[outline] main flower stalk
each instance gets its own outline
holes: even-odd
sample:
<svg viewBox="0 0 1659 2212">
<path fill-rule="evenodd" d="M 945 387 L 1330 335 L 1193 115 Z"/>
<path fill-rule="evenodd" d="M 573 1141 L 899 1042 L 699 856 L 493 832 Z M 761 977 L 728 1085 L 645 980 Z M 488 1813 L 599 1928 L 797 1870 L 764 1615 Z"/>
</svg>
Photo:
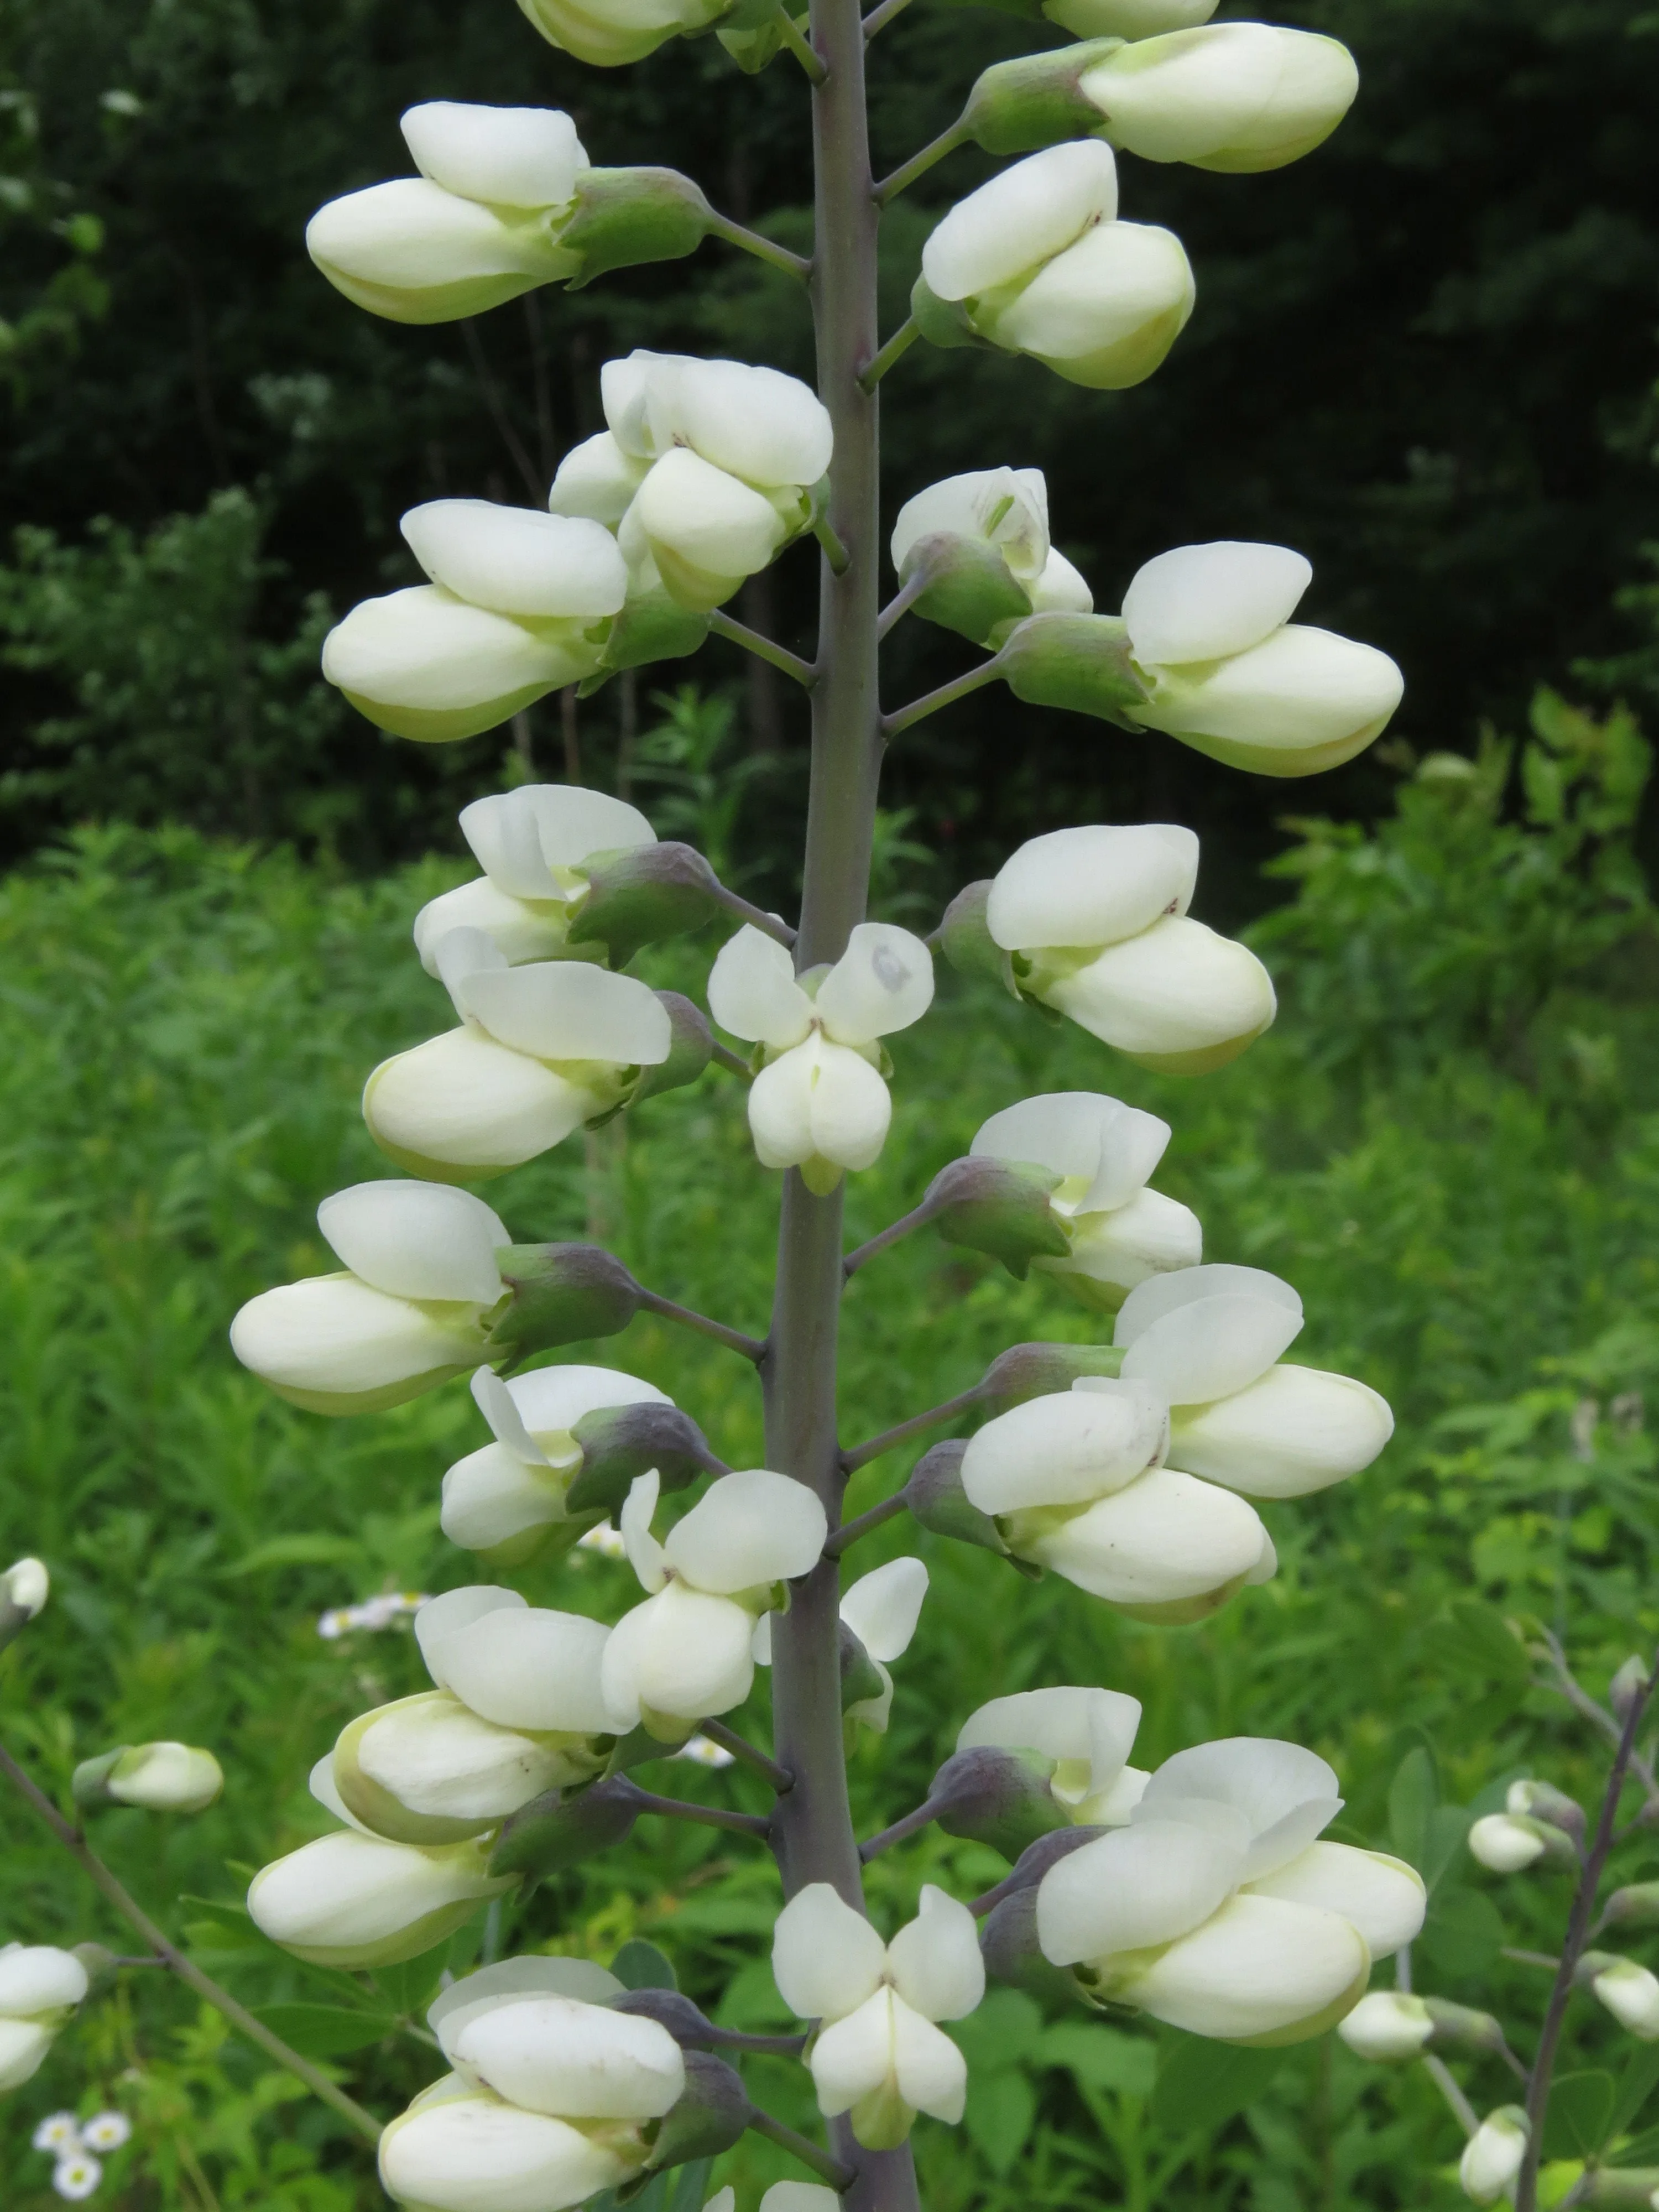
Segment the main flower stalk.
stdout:
<svg viewBox="0 0 1659 2212">
<path fill-rule="evenodd" d="M 857 0 L 812 0 L 810 34 L 829 74 L 813 91 L 817 252 L 811 285 L 817 336 L 817 389 L 836 429 L 828 521 L 846 556 L 844 566 L 823 559 L 817 678 L 812 694 L 811 768 L 797 970 L 837 958 L 866 909 L 882 744 L 877 665 L 879 570 L 878 401 L 857 380 L 877 351 L 876 228 L 864 82 L 864 35 Z M 862 1911 L 860 1866 L 848 1806 L 842 1735 L 837 1564 L 827 1557 L 798 1588 L 789 1613 L 775 1626 L 774 1682 L 775 1756 L 795 1779 L 779 1803 L 775 1845 L 787 1896 L 823 1881 Z M 816 1198 L 794 1170 L 785 1180 L 772 1327 L 763 1373 L 767 1463 L 811 1485 L 837 1526 L 842 1486 L 836 1415 L 837 1335 L 842 1277 L 842 1188 Z M 846 2198 L 850 2212 L 914 2212 L 919 2202 L 910 2150 L 860 2152 L 844 2118 L 831 2124 L 838 2152 L 857 2162 L 860 2175 Z"/>
</svg>

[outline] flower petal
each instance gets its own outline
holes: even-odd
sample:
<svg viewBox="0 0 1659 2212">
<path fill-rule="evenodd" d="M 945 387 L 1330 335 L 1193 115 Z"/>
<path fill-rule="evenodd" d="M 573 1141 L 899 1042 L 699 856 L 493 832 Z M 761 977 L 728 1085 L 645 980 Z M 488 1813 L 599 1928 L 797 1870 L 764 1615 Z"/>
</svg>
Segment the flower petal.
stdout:
<svg viewBox="0 0 1659 2212">
<path fill-rule="evenodd" d="M 929 289 L 941 301 L 960 301 L 1004 283 L 1057 255 L 1091 226 L 1115 217 L 1117 202 L 1116 169 L 1111 150 L 1098 139 L 1085 139 L 1049 148 L 1005 169 L 952 208 L 931 234 L 922 251 L 923 274 Z"/>
<path fill-rule="evenodd" d="M 1043 1875 L 1037 1893 L 1036 1923 L 1040 1948 L 1052 1964 L 1063 1966 L 1167 1943 L 1204 1923 L 1235 1888 L 1243 1874 L 1244 1850 L 1224 1836 L 1174 1821 L 1148 1821 L 1117 1830 L 1068 1854 Z"/>
<path fill-rule="evenodd" d="M 872 1660 L 889 1663 L 903 1656 L 913 1638 L 929 1583 L 928 1569 L 919 1558 L 900 1558 L 862 1577 L 841 1595 L 840 1617 L 860 1639 Z"/>
<path fill-rule="evenodd" d="M 1249 1884 L 1250 1893 L 1279 1898 L 1340 1914 L 1356 1927 L 1374 1957 L 1383 1957 L 1413 1942 L 1420 1931 L 1426 1911 L 1425 1887 L 1418 1871 L 1396 1856 L 1320 1840 L 1268 1875 Z"/>
<path fill-rule="evenodd" d="M 1010 856 L 994 881 L 987 908 L 987 926 L 995 943 L 1011 951 L 1047 947 L 1102 947 L 1141 933 L 1164 914 L 1184 915 L 1193 895 L 1199 860 L 1199 841 L 1193 832 L 1176 824 L 1151 823 L 1127 826 L 1101 824 L 1068 828 L 1030 840 Z"/>
<path fill-rule="evenodd" d="M 527 210 L 562 205 L 574 196 L 577 172 L 589 165 L 573 119 L 562 111 L 538 107 L 481 105 L 441 100 L 420 103 L 406 111 L 400 120 L 404 137 L 422 174 L 446 190 L 477 202 Z"/>
<path fill-rule="evenodd" d="M 669 1017 L 656 994 L 639 980 L 580 963 L 538 963 L 473 975 L 460 988 L 466 1009 L 500 1043 L 549 1061 L 596 1060 L 618 1066 L 657 1065 L 667 1059 L 673 1041 Z"/>
<path fill-rule="evenodd" d="M 862 2006 L 880 1984 L 886 1964 L 886 1946 L 864 1916 L 845 1903 L 830 1883 L 819 1882 L 805 1886 L 784 1908 L 775 1925 L 772 1953 L 773 1976 L 785 2002 L 800 2020 L 838 2021 Z"/>
<path fill-rule="evenodd" d="M 979 1943 L 977 1924 L 969 1909 L 933 1884 L 922 1885 L 917 1917 L 899 1930 L 888 1948 L 890 1979 L 903 2004 L 930 2021 L 962 2018 L 974 2010 L 985 1994 L 985 1966 Z M 927 2110 L 924 2100 L 906 2094 L 906 2101 Z"/>
<path fill-rule="evenodd" d="M 814 1492 L 795 1479 L 764 1469 L 727 1474 L 711 1484 L 698 1504 L 675 1525 L 663 1547 L 667 1562 L 693 1587 L 721 1596 L 806 1574 L 820 1558 L 828 1532 L 825 1510 Z"/>
<path fill-rule="evenodd" d="M 518 617 L 601 617 L 617 613 L 627 595 L 627 569 L 613 538 L 599 523 L 511 507 L 484 500 L 465 498 L 430 501 L 403 516 L 401 532 L 431 580 L 471 605 Z"/>
<path fill-rule="evenodd" d="M 784 1048 L 798 1042 L 808 1034 L 813 1010 L 811 1000 L 796 981 L 793 963 L 788 951 L 766 933 L 747 924 L 723 945 L 712 967 L 708 985 L 708 1002 L 714 1020 L 734 1036 Z"/>
<path fill-rule="evenodd" d="M 397 1297 L 493 1304 L 502 1293 L 495 1252 L 512 1241 L 498 1216 L 477 1197 L 445 1184 L 387 1180 L 361 1183 L 325 1199 L 318 1209 L 319 1228 L 343 1265 L 368 1285 Z"/>
<path fill-rule="evenodd" d="M 1057 1392 L 1030 1400 L 988 1421 L 969 1439 L 960 1473 L 969 1500 L 982 1512 L 1000 1514 L 1033 1507 L 1088 1503 L 1135 1482 L 1161 1448 L 1165 1415 L 1162 1401 L 1145 1386 L 1109 1382 L 1102 1390 Z"/>
<path fill-rule="evenodd" d="M 1239 540 L 1177 547 L 1147 562 L 1137 573 L 1125 594 L 1122 611 L 1135 658 L 1142 663 L 1184 663 L 1212 660 L 1244 652 L 1289 621 L 1312 578 L 1311 564 L 1302 555 L 1285 547 Z"/>
<path fill-rule="evenodd" d="M 1155 1819 L 1162 1804 L 1175 1799 L 1212 1799 L 1241 1812 L 1251 1826 L 1252 1840 L 1245 1881 L 1256 1881 L 1303 1853 L 1342 1808 L 1337 1778 L 1328 1763 L 1303 1747 L 1280 1740 L 1241 1736 L 1214 1741 L 1175 1754 L 1155 1771 L 1142 1798 L 1140 1813 Z"/>
<path fill-rule="evenodd" d="M 865 1044 L 915 1024 L 927 1011 L 933 997 L 934 978 L 931 953 L 921 939 L 896 925 L 866 922 L 854 927 L 846 950 L 821 982 L 815 1009 L 832 1040 L 845 1045 Z"/>
</svg>

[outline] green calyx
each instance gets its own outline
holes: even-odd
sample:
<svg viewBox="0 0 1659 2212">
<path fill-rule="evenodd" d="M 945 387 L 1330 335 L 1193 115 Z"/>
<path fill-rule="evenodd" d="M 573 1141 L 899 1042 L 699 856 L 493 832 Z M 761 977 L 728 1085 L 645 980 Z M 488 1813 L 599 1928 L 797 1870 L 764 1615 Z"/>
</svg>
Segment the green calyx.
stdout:
<svg viewBox="0 0 1659 2212">
<path fill-rule="evenodd" d="M 998 671 L 1016 696 L 1027 703 L 1060 708 L 1107 720 L 1125 729 L 1139 729 L 1133 712 L 1149 696 L 1132 662 L 1127 627 L 1119 617 L 1054 612 L 1035 614 L 1016 627 L 1001 647 Z"/>
<path fill-rule="evenodd" d="M 585 699 L 601 689 L 614 675 L 624 670 L 667 659 L 684 658 L 696 652 L 705 641 L 709 629 L 709 615 L 690 611 L 677 605 L 665 591 L 658 590 L 631 598 L 612 619 L 596 669 L 580 682 L 577 696 Z"/>
<path fill-rule="evenodd" d="M 1037 1397 L 1068 1391 L 1078 1379 L 1087 1377 L 1117 1377 L 1121 1373 L 1124 1348 L 1117 1346 L 1030 1342 L 1012 1347 L 993 1361 L 979 1387 L 988 1410 L 999 1413 Z"/>
<path fill-rule="evenodd" d="M 638 1792 L 621 1776 L 609 1776 L 582 1789 L 556 1788 L 545 1792 L 511 1815 L 502 1826 L 490 1852 L 489 1872 L 495 1876 L 520 1876 L 532 1884 L 575 1865 L 623 1842 L 638 1818 Z"/>
<path fill-rule="evenodd" d="M 700 188 L 689 179 L 667 168 L 643 167 L 591 168 L 579 173 L 574 210 L 559 233 L 559 247 L 577 258 L 577 272 L 568 279 L 568 289 L 580 289 L 599 276 L 620 268 L 684 257 L 694 252 L 709 231 L 712 213 Z"/>
<path fill-rule="evenodd" d="M 924 1200 L 945 1242 L 986 1253 L 999 1260 L 1017 1279 L 1024 1280 L 1034 1258 L 1066 1258 L 1071 1247 L 1063 1225 L 1048 1202 L 1062 1179 L 1057 1173 L 1034 1164 L 984 1158 L 966 1158 L 951 1163 L 936 1176 Z"/>
<path fill-rule="evenodd" d="M 1032 611 L 1029 593 L 1012 574 L 1000 550 L 986 539 L 940 532 L 919 540 L 909 550 L 899 572 L 901 585 L 908 586 L 919 576 L 927 578 L 926 585 L 912 605 L 915 614 L 981 644 L 993 647 L 1011 625 L 1024 619 Z"/>
<path fill-rule="evenodd" d="M 963 125 L 967 135 L 986 152 L 1000 156 L 1024 154 L 1079 137 L 1103 134 L 1105 120 L 1098 106 L 1081 91 L 1079 82 L 1085 72 L 1119 50 L 1126 43 L 1118 38 L 1101 38 L 994 65 L 977 79 L 963 110 Z"/>
<path fill-rule="evenodd" d="M 697 1425 L 678 1408 L 653 1401 L 593 1410 L 576 1423 L 571 1433 L 583 1453 L 582 1465 L 569 1485 L 565 1501 L 567 1512 L 580 1515 L 619 1510 L 636 1477 L 653 1469 L 659 1474 L 663 1492 L 685 1489 L 702 1472 L 720 1474 L 729 1471 L 713 1453 Z"/>
<path fill-rule="evenodd" d="M 538 1351 L 613 1334 L 627 1326 L 639 1309 L 642 1293 L 629 1271 L 601 1248 L 580 1243 L 503 1247 L 495 1256 L 509 1296 L 495 1312 L 483 1357 L 514 1364 Z"/>
<path fill-rule="evenodd" d="M 571 945 L 604 944 L 611 968 L 620 970 L 641 946 L 701 928 L 720 910 L 720 884 L 708 861 L 690 845 L 665 842 L 593 855 L 583 866 L 590 887 L 568 930 Z"/>
</svg>

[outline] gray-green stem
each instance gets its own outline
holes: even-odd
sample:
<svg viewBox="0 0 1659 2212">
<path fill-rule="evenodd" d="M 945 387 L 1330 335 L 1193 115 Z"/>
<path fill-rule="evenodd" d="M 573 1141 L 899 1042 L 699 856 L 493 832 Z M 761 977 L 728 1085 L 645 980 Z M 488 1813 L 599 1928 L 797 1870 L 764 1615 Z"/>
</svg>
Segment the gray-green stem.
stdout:
<svg viewBox="0 0 1659 2212">
<path fill-rule="evenodd" d="M 811 264 L 801 256 L 754 231 L 711 210 L 708 219 L 710 233 L 801 282 L 810 279 Z"/>
<path fill-rule="evenodd" d="M 1002 672 L 1000 654 L 901 708 L 884 721 L 884 735 L 889 738 L 993 681 Z"/>
<path fill-rule="evenodd" d="M 711 633 L 722 636 L 771 665 L 809 690 L 816 679 L 816 672 L 809 665 L 773 641 L 717 610 L 709 617 Z"/>
<path fill-rule="evenodd" d="M 969 140 L 965 123 L 960 119 L 917 153 L 875 187 L 878 204 L 884 207 L 939 161 Z"/>
<path fill-rule="evenodd" d="M 872 394 L 886 373 L 922 334 L 914 317 L 909 317 L 887 341 L 873 352 L 860 375 L 860 388 L 867 394 Z"/>
<path fill-rule="evenodd" d="M 812 282 L 819 396 L 831 416 L 835 441 L 826 521 L 846 560 L 820 562 L 820 615 L 798 969 L 837 958 L 866 909 L 883 743 L 877 668 L 879 561 L 878 405 L 859 379 L 876 354 L 876 226 L 864 85 L 864 31 L 856 0 L 811 0 L 811 39 L 826 73 L 813 92 L 816 249 Z M 842 1730 L 837 1566 L 828 1557 L 796 1586 L 789 1612 L 774 1625 L 775 1757 L 794 1779 L 774 1813 L 774 1844 L 787 1895 L 822 1881 L 863 1911 L 861 1869 L 848 1804 Z M 836 1370 L 843 1242 L 842 1191 L 817 1198 L 793 1170 L 785 1178 L 771 1334 L 763 1366 L 767 1463 L 811 1486 L 823 1503 L 832 1529 L 839 1521 L 843 1480 L 837 1443 Z M 882 2153 L 860 2149 L 844 2117 L 830 2124 L 835 2153 L 854 2173 L 848 2194 L 848 2212 L 920 2212 L 909 2148 Z"/>
<path fill-rule="evenodd" d="M 151 1948 L 155 1958 L 142 1963 L 161 1963 L 218 2012 L 235 2028 L 341 2116 L 362 2137 L 377 2145 L 382 2127 L 374 2116 L 339 2088 L 326 2075 L 281 2039 L 177 1948 L 88 1844 L 82 1834 L 70 1822 L 3 1747 L 0 1747 L 0 1770 L 56 1836 L 110 1904 Z"/>
</svg>

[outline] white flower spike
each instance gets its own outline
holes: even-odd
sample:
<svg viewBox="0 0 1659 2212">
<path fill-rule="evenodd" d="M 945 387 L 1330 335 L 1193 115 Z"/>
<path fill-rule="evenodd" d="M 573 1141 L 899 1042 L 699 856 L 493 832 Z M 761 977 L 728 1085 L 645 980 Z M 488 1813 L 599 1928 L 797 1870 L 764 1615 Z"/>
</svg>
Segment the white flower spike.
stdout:
<svg viewBox="0 0 1659 2212">
<path fill-rule="evenodd" d="M 1153 1275 L 1196 1265 L 1202 1257 L 1202 1228 L 1191 1209 L 1146 1187 L 1170 1139 L 1170 1127 L 1158 1117 L 1101 1094 L 1067 1091 L 1032 1097 L 990 1117 L 975 1134 L 969 1155 L 1040 1165 L 1064 1178 L 1048 1202 L 1072 1248 L 1065 1259 L 1039 1256 L 1031 1264 L 1060 1277 L 1085 1303 L 1100 1310 L 1115 1311 L 1128 1291 Z"/>
<path fill-rule="evenodd" d="M 1152 1279 L 1130 1292 L 1117 1316 L 1114 1341 L 1125 1348 L 1122 1374 L 1142 1380 L 1163 1394 L 1171 1406 L 1168 1464 L 1252 1498 L 1274 1499 L 1305 1495 L 1345 1480 L 1372 1463 L 1393 1434 L 1393 1413 L 1381 1395 L 1352 1378 L 1279 1360 L 1302 1328 L 1302 1304 L 1293 1288 L 1262 1270 L 1221 1265 L 1196 1267 Z"/>
<path fill-rule="evenodd" d="M 1364 750 L 1383 730 L 1403 695 L 1403 678 L 1389 656 L 1371 647 L 1291 620 L 1312 574 L 1304 556 L 1278 546 L 1224 541 L 1175 549 L 1145 564 L 1132 581 L 1122 605 L 1133 665 L 1151 696 L 1131 710 L 1137 722 L 1172 735 L 1219 762 L 1257 774 L 1297 777 L 1340 765 Z"/>
<path fill-rule="evenodd" d="M 724 945 L 709 975 L 708 1002 L 714 1018 L 732 1034 L 762 1047 L 763 1064 L 750 1091 L 748 1111 L 757 1157 L 766 1168 L 799 1168 L 809 1189 L 822 1196 L 834 1189 L 844 1172 L 869 1167 L 881 1153 L 891 1114 L 878 1040 L 920 1020 L 933 1000 L 932 956 L 921 940 L 894 924 L 863 923 L 854 927 L 840 961 L 798 980 L 787 950 L 749 924 Z"/>
<path fill-rule="evenodd" d="M 1008 860 L 993 884 L 985 916 L 991 939 L 1010 958 L 1016 986 L 1136 1061 L 1158 1072 L 1182 1074 L 1204 1073 L 1232 1059 L 1270 1024 L 1277 1010 L 1271 979 L 1253 952 L 1188 917 L 1198 865 L 1198 841 L 1190 830 L 1171 824 L 1079 826 L 1031 839 Z"/>
<path fill-rule="evenodd" d="M 432 952 L 461 1025 L 381 1063 L 368 1077 L 362 1100 L 365 1122 L 375 1141 L 396 1163 L 418 1174 L 471 1179 L 497 1175 L 560 1144 L 576 1129 L 608 1114 L 635 1095 L 643 1071 L 667 1060 L 674 1042 L 671 1018 L 659 995 L 637 979 L 568 958 L 511 967 L 492 939 L 477 927 L 463 926 L 439 939 Z"/>
<path fill-rule="evenodd" d="M 913 307 L 924 335 L 946 344 L 968 343 L 969 332 L 1006 351 L 1030 355 L 1067 380 L 1095 389 L 1117 390 L 1141 382 L 1160 365 L 1191 313 L 1195 295 L 1191 269 L 1179 240 L 1165 228 L 1116 221 L 1116 171 L 1110 149 L 1096 138 L 1055 145 L 1009 167 L 953 208 L 927 239 Z"/>
<path fill-rule="evenodd" d="M 283 1398 L 310 1411 L 337 1414 L 383 1410 L 477 1365 L 487 1339 L 487 1318 L 505 1294 L 495 1255 L 512 1241 L 499 1218 L 477 1197 L 441 1184 L 389 1180 L 356 1185 L 323 1201 L 317 1215 L 321 1233 L 343 1263 L 343 1272 L 310 1279 L 262 1293 L 240 1309 L 229 1332 L 236 1357 Z"/>
<path fill-rule="evenodd" d="M 753 1680 L 755 1622 L 778 1601 L 778 1586 L 810 1571 L 821 1555 L 829 1528 L 823 1505 L 805 1485 L 768 1470 L 749 1470 L 720 1476 L 660 1544 L 650 1531 L 660 1486 L 654 1471 L 635 1480 L 620 1518 L 629 1558 L 648 1595 L 612 1630 L 603 1656 L 602 1686 L 613 1729 L 621 1734 L 640 1726 L 661 1741 L 679 1744 L 694 1732 L 695 1723 L 727 1711 L 746 1698 Z"/>
<path fill-rule="evenodd" d="M 984 1993 L 985 1976 L 975 1924 L 968 1909 L 931 1884 L 923 1886 L 919 1915 L 887 1945 L 828 1883 L 816 1883 L 801 1890 L 780 1915 L 775 1936 L 772 1967 L 780 1993 L 800 2018 L 819 2023 L 807 2057 L 823 2112 L 832 2118 L 847 2112 L 856 2139 L 868 2149 L 891 2148 L 905 2140 L 918 2110 L 955 2124 L 964 2109 L 968 2073 L 959 2050 L 933 2023 L 963 2017 L 976 2007 Z"/>
</svg>

